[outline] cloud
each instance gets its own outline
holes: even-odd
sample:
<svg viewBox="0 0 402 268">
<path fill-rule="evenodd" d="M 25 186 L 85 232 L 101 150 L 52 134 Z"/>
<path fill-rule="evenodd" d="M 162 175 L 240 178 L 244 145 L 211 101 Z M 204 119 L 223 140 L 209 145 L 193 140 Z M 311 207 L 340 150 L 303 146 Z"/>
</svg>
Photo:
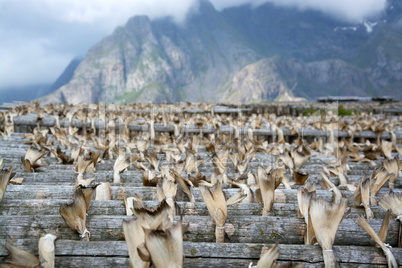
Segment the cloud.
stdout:
<svg viewBox="0 0 402 268">
<path fill-rule="evenodd" d="M 62 71 L 67 65 L 74 55 L 70 53 L 60 53 L 51 49 L 51 41 L 43 39 L 39 39 L 34 41 L 20 39 L 20 42 L 12 45 L 11 47 L 2 45 L 2 50 L 7 51 L 12 51 L 12 53 L 0 53 L 0 79 L 2 88 L 6 87 L 23 86 L 37 84 L 47 84 L 52 82 L 60 75 Z"/>
<path fill-rule="evenodd" d="M 61 0 L 0 0 L 0 89 L 6 86 L 13 86 L 36 83 L 52 83 L 64 69 L 70 60 L 77 56 L 83 56 L 91 46 L 112 32 L 117 26 L 124 25 L 131 16 L 138 15 L 147 15 L 152 19 L 170 16 L 177 22 L 182 22 L 189 10 L 195 7 L 198 0 L 182 0 L 178 1 L 156 0 Z M 309 9 L 317 10 L 341 20 L 354 23 L 363 21 L 365 18 L 376 15 L 382 12 L 386 5 L 386 0 L 228 0 L 210 0 L 219 11 L 228 7 L 250 4 L 256 6 L 269 2 L 279 6 L 295 7 L 302 10 Z"/>
<path fill-rule="evenodd" d="M 250 4 L 253 6 L 258 6 L 265 3 L 272 3 L 279 6 L 294 7 L 304 10 L 309 9 L 320 11 L 337 19 L 352 23 L 356 23 L 363 22 L 363 20 L 381 13 L 386 8 L 387 0 L 252 0 L 210 0 L 218 10 L 233 6 L 237 6 L 245 4 Z"/>
<path fill-rule="evenodd" d="M 57 19 L 72 23 L 99 23 L 110 30 L 111 26 L 124 24 L 127 19 L 134 15 L 147 15 L 152 19 L 168 16 L 172 16 L 177 22 L 183 21 L 188 10 L 197 3 L 197 0 L 165 1 L 167 0 L 120 0 L 116 1 L 104 0 L 42 0 L 40 1 L 31 2 L 32 8 L 37 12 L 43 12 L 49 15 L 49 11 L 54 15 L 54 19 Z M 309 9 L 317 10 L 342 20 L 350 22 L 361 22 L 368 17 L 375 16 L 384 10 L 387 0 L 299 0 L 210 0 L 215 7 L 219 10 L 230 7 L 246 4 L 250 4 L 253 6 L 258 6 L 265 3 L 272 3 L 279 6 L 297 7 L 302 10 Z M 13 0 L 22 4 L 27 2 L 22 0 Z M 38 2 L 42 5 L 33 4 Z"/>
<path fill-rule="evenodd" d="M 274 0 L 275 4 L 294 5 L 301 9 L 312 9 L 317 10 L 330 15 L 341 20 L 354 23 L 361 22 L 366 19 L 379 14 L 386 8 L 387 0 L 352 0 L 354 1 L 346 0 L 327 1 L 317 0 L 306 0 L 302 1 L 292 0 L 278 1 L 280 0 Z"/>
<path fill-rule="evenodd" d="M 90 47 L 112 32 L 117 26 L 124 25 L 131 16 L 138 15 L 147 15 L 152 19 L 169 16 L 178 22 L 183 21 L 188 11 L 197 0 L 166 1 L 154 0 L 116 0 L 112 1 L 106 0 L 13 0 L 0 0 L 0 90 L 9 87 L 36 84 L 49 84 L 55 81 L 70 61 L 77 56 L 84 56 Z"/>
<path fill-rule="evenodd" d="M 198 0 L 165 1 L 167 0 L 117 0 L 113 1 L 107 0 L 39 0 L 35 1 L 17 0 L 13 0 L 9 5 L 18 6 L 23 6 L 35 14 L 47 17 L 55 21 L 77 24 L 90 25 L 96 24 L 102 28 L 109 31 L 113 30 L 116 26 L 124 24 L 129 18 L 135 15 L 147 15 L 152 19 L 168 16 L 172 16 L 177 22 L 184 20 L 187 12 Z M 0 0 L 4 3 L 7 0 Z"/>
</svg>

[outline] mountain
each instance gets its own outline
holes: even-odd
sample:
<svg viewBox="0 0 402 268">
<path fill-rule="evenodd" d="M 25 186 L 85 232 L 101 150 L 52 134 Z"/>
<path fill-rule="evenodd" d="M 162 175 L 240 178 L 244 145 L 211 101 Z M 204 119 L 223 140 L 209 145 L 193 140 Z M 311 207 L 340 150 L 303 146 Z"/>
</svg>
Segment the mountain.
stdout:
<svg viewBox="0 0 402 268">
<path fill-rule="evenodd" d="M 317 11 L 294 9 L 265 4 L 255 8 L 247 5 L 217 11 L 211 3 L 205 0 L 200 0 L 198 10 L 189 13 L 185 21 L 178 26 L 170 17 L 151 21 L 147 16 L 136 16 L 92 47 L 78 66 L 69 82 L 42 100 L 49 102 L 66 101 L 70 103 L 93 102 L 151 102 L 204 101 L 253 102 L 300 98 L 311 99 L 323 95 L 395 95 L 402 86 L 402 1 L 390 0 L 387 10 L 379 17 L 357 24 L 348 24 L 329 17 Z"/>
<path fill-rule="evenodd" d="M 305 99 L 311 99 L 311 96 L 319 96 L 323 94 L 330 95 L 350 95 L 363 96 L 368 94 L 365 89 L 369 89 L 376 86 L 364 71 L 344 61 L 338 59 L 318 61 L 306 63 L 300 60 L 287 60 L 277 57 L 264 59 L 252 64 L 248 65 L 234 76 L 230 85 L 223 95 L 221 99 L 227 99 L 233 102 L 250 102 L 280 100 L 287 101 L 296 100 L 291 96 L 295 95 Z"/>
<path fill-rule="evenodd" d="M 69 82 L 72 78 L 76 69 L 82 60 L 81 58 L 74 58 L 68 65 L 63 72 L 49 88 L 47 93 L 45 94 L 48 94 L 56 90 Z"/>
</svg>

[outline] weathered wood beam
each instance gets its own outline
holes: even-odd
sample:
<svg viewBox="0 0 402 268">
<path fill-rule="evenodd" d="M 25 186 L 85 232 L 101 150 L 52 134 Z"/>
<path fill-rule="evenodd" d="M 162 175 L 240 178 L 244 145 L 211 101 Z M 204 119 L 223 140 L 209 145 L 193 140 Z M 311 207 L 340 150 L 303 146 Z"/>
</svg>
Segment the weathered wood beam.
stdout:
<svg viewBox="0 0 402 268">
<path fill-rule="evenodd" d="M 73 171 L 68 170 L 52 170 L 48 172 L 30 173 L 20 172 L 24 170 L 16 168 L 14 170 L 16 173 L 15 177 L 20 177 L 24 178 L 23 185 L 41 185 L 48 184 L 50 185 L 55 184 L 69 186 L 74 182 L 78 174 Z M 139 187 L 143 185 L 143 172 L 130 170 L 121 173 L 122 183 L 113 183 L 113 171 L 99 171 L 99 170 L 92 174 L 85 174 L 84 178 L 91 178 L 95 177 L 96 181 L 105 182 L 109 182 L 113 186 L 118 186 Z M 348 178 L 350 183 L 358 184 L 363 176 L 359 175 L 350 175 Z M 402 188 L 402 179 L 400 176 L 395 183 L 395 188 Z M 202 173 L 206 178 L 210 178 L 212 172 L 208 171 L 202 171 Z M 239 173 L 229 173 L 227 175 L 230 179 L 239 176 Z M 339 184 L 339 177 L 335 177 L 330 179 L 335 185 Z M 313 178 L 320 178 L 320 175 L 315 171 L 309 175 Z M 387 182 L 383 187 L 382 190 L 387 191 L 389 190 Z M 301 185 L 291 185 L 292 189 L 296 189 L 303 186 Z M 369 175 L 371 172 L 357 171 L 354 173 L 365 173 Z M 224 183 L 223 188 L 228 188 L 231 186 Z M 256 169 L 251 169 L 250 172 L 256 173 Z M 283 185 L 279 185 L 279 189 L 284 189 Z M 322 189 L 318 184 L 316 189 Z M 284 173 L 290 178 L 291 174 Z M 184 172 L 182 176 L 187 177 Z"/>
<path fill-rule="evenodd" d="M 313 155 L 310 160 L 306 161 L 301 168 L 308 170 L 321 169 L 323 164 L 329 163 L 337 159 L 334 157 L 326 157 L 326 155 Z M 260 165 L 273 165 L 278 156 L 258 152 L 250 162 L 249 167 L 257 167 Z M 9 162 L 10 163 L 25 155 L 26 151 L 30 148 L 5 148 L 3 151 L 1 147 L 0 152 L 5 159 L 5 163 Z M 360 170 L 373 170 L 375 167 L 366 162 L 353 162 L 349 159 L 348 163 L 350 167 L 349 171 Z M 204 151 L 200 151 L 196 154 L 206 161 L 206 162 L 201 165 L 202 168 L 214 168 L 211 158 L 211 154 Z M 57 161 L 52 154 L 51 157 L 43 157 L 53 168 L 67 169 L 66 168 L 76 165 L 64 165 L 57 162 Z M 113 167 L 115 160 L 103 159 L 101 163 L 100 162 L 97 169 L 104 170 L 110 169 Z M 158 152 L 157 155 L 159 161 L 166 163 L 166 154 Z M 226 168 L 231 169 L 235 168 L 231 160 L 228 160 L 226 164 Z M 378 166 L 382 161 L 376 160 L 372 162 Z M 186 154 L 181 154 L 182 159 L 186 158 Z M 69 154 L 70 152 L 66 150 L 62 150 Z M 91 150 L 99 151 L 93 148 Z M 137 153 L 135 150 L 133 153 Z M 146 164 L 148 162 L 142 162 Z M 134 170 L 134 167 L 130 168 Z"/>
<path fill-rule="evenodd" d="M 18 159 L 13 163 L 5 166 L 7 167 L 14 164 L 14 171 L 18 174 L 15 176 L 30 178 L 35 178 L 34 180 L 39 182 L 43 177 L 42 181 L 64 180 L 63 177 L 76 177 L 78 174 L 74 171 L 75 165 L 54 165 L 54 164 L 37 169 L 34 173 L 27 174 L 22 166 L 20 166 L 20 160 Z M 100 179 L 113 177 L 113 165 L 106 165 L 98 164 L 95 173 L 87 174 L 86 177 L 96 177 Z M 130 169 L 123 172 L 121 176 L 125 182 L 142 182 L 143 172 L 144 171 L 138 170 L 131 166 Z M 349 170 L 347 175 L 350 182 L 359 183 L 364 174 L 368 176 L 372 173 L 372 169 L 365 169 L 362 167 Z M 310 177 L 317 178 L 321 178 L 317 171 L 318 170 L 322 170 L 321 164 L 316 166 L 312 165 L 310 166 L 302 167 L 299 171 L 310 174 Z M 211 167 L 201 165 L 198 170 L 205 176 L 209 178 L 214 171 L 215 170 Z M 235 168 L 228 165 L 226 169 L 228 177 L 233 179 L 238 177 L 240 175 Z M 248 172 L 256 174 L 259 163 L 250 164 Z M 337 185 L 339 181 L 339 177 L 331 177 L 331 180 Z M 292 179 L 293 175 L 286 171 L 285 174 L 289 179 Z M 400 188 L 402 183 L 397 180 L 395 187 Z M 187 177 L 187 175 L 184 171 L 181 175 Z M 146 166 L 150 164 L 142 163 Z M 267 163 L 264 167 L 269 167 Z"/>
<path fill-rule="evenodd" d="M 37 214 L 44 215 L 58 215 L 60 204 L 70 202 L 70 199 L 30 199 L 20 200 L 17 199 L 13 200 L 2 200 L 0 208 L 0 215 L 8 216 L 29 215 Z M 126 210 L 124 200 L 112 200 L 106 201 L 92 200 L 90 209 L 92 215 L 126 215 Z M 228 206 L 228 215 L 233 216 L 261 216 L 263 205 L 259 203 L 240 203 L 234 205 Z M 177 202 L 180 209 L 180 215 L 187 216 L 207 216 L 210 215 L 204 202 L 181 202 Z M 297 217 L 297 203 L 274 203 L 272 210 L 273 216 L 286 217 Z M 365 211 L 363 206 L 350 207 L 352 208 L 347 218 L 354 218 L 360 215 L 364 215 Z M 378 206 L 371 206 L 375 219 L 382 219 L 385 213 L 384 209 Z M 159 201 L 143 201 L 147 207 L 154 207 L 158 205 Z"/>
<path fill-rule="evenodd" d="M 13 119 L 15 126 L 23 125 L 30 126 L 37 126 L 37 114 L 27 114 L 29 115 L 18 116 Z M 326 131 L 309 128 L 300 128 L 298 130 L 301 135 L 305 137 L 309 136 L 312 137 L 329 137 L 329 131 Z M 81 128 L 83 127 L 83 123 L 79 119 L 74 119 L 70 122 L 65 118 L 60 121 L 60 126 L 65 127 L 71 126 Z M 371 138 L 373 139 L 377 137 L 377 133 L 370 131 L 361 131 L 353 133 L 355 138 Z M 270 136 L 276 136 L 277 134 L 275 130 L 265 129 L 253 129 L 253 135 Z M 155 124 L 154 128 L 156 132 L 174 132 L 174 126 L 172 125 Z M 134 131 L 149 131 L 148 125 L 144 124 L 140 125 L 131 122 L 128 126 L 129 130 Z M 41 126 L 50 127 L 54 127 L 56 120 L 51 116 L 46 116 L 40 123 Z M 184 125 L 183 128 L 185 133 L 199 133 L 200 131 L 197 127 L 189 125 Z M 204 134 L 216 133 L 217 131 L 213 126 L 204 126 L 202 130 Z M 334 130 L 334 136 L 339 138 L 351 136 L 345 131 Z M 219 132 L 224 133 L 233 133 L 234 131 L 232 127 L 223 125 L 220 128 Z M 95 127 L 98 129 L 106 129 L 106 123 L 103 121 L 95 120 Z M 388 139 L 392 138 L 390 132 L 383 132 L 379 138 Z M 285 127 L 281 127 L 284 135 L 288 136 L 292 135 L 290 129 Z M 240 128 L 239 131 L 241 135 L 247 134 L 248 128 Z M 124 124 L 119 124 L 117 121 L 114 129 L 124 129 Z M 395 134 L 397 138 L 402 138 L 402 131 L 396 131 Z M 86 126 L 88 129 L 91 125 L 87 121 Z"/>
<path fill-rule="evenodd" d="M 225 230 L 229 237 L 231 243 L 269 243 L 296 244 L 303 244 L 303 237 L 305 230 L 305 224 L 303 219 L 288 217 L 256 216 L 233 217 L 229 215 L 225 225 Z M 55 232 L 63 239 L 78 240 L 78 235 L 68 227 L 60 216 L 46 215 L 34 215 L 30 216 L 0 216 L 0 239 L 6 239 L 10 237 L 13 239 L 21 239 L 39 236 L 51 232 Z M 131 216 L 103 216 L 91 215 L 91 209 L 88 213 L 86 228 L 91 232 L 91 241 L 123 240 L 122 225 L 122 219 L 131 219 Z M 203 242 L 211 242 L 215 241 L 215 225 L 209 216 L 182 216 L 183 222 L 189 224 L 188 230 L 183 236 L 184 241 Z M 358 245 L 362 246 L 375 245 L 375 243 L 368 234 L 357 225 L 353 219 L 344 219 L 340 225 L 335 238 L 334 245 Z M 386 243 L 396 247 L 399 228 L 399 222 L 392 220 L 390 224 Z M 367 221 L 378 234 L 382 220 L 375 219 Z M 175 217 L 176 221 L 181 218 Z"/>
<path fill-rule="evenodd" d="M 245 243 L 216 243 L 194 242 L 184 242 L 183 247 L 186 258 L 185 265 L 192 263 L 192 259 L 203 259 L 205 264 L 214 259 L 225 261 L 223 259 L 236 260 L 249 259 L 254 261 L 254 265 L 259 258 L 263 244 Z M 108 257 L 128 258 L 128 250 L 125 241 L 99 241 L 87 242 L 67 240 L 56 240 L 55 245 L 55 251 L 56 257 L 63 258 L 77 256 L 96 256 L 101 259 Z M 341 264 L 345 263 L 354 264 L 370 264 L 383 265 L 387 263 L 382 250 L 375 247 L 358 246 L 334 246 L 333 250 L 337 259 Z M 316 246 L 285 244 L 278 244 L 279 254 L 278 261 L 282 261 L 314 263 L 322 263 L 323 259 L 320 246 Z M 19 239 L 12 241 L 13 245 L 36 255 L 38 254 L 37 247 L 38 239 Z M 398 248 L 393 248 L 391 250 L 397 261 L 402 264 L 402 249 Z M 5 256 L 6 252 L 4 248 L 0 247 L 0 256 Z M 5 244 L 5 240 L 0 240 L 0 244 Z M 265 245 L 270 248 L 273 244 Z"/>
<path fill-rule="evenodd" d="M 71 186 L 59 185 L 9 185 L 5 193 L 3 200 L 26 199 L 70 199 L 74 190 L 73 183 Z M 144 200 L 157 200 L 156 187 L 151 187 L 111 186 L 111 190 L 112 200 L 123 199 L 137 194 Z M 297 203 L 297 189 L 276 189 L 274 202 L 281 203 Z M 316 193 L 317 198 L 332 201 L 333 192 L 322 190 L 317 190 Z M 348 199 L 349 206 L 354 206 L 353 199 L 354 192 L 343 190 L 341 190 L 342 194 Z M 196 202 L 200 202 L 203 201 L 202 197 L 198 188 L 192 188 L 192 194 Z M 224 189 L 223 191 L 226 198 L 228 198 L 239 191 L 239 189 Z M 182 191 L 178 191 L 176 197 L 176 201 L 188 201 L 187 196 Z M 388 191 L 380 191 L 376 199 L 381 199 Z M 393 191 L 398 193 L 402 192 L 399 188 Z"/>
<path fill-rule="evenodd" d="M 88 267 L 129 267 L 129 259 L 121 257 L 121 258 L 116 257 L 112 258 L 98 257 L 84 257 L 56 257 L 56 267 L 79 267 L 84 264 Z M 258 259 L 250 259 L 246 258 L 238 259 L 212 258 L 204 259 L 206 258 L 185 258 L 183 265 L 184 268 L 204 268 L 206 267 L 223 268 L 229 267 L 234 268 L 247 268 L 252 261 L 255 266 Z M 321 268 L 325 266 L 323 262 L 310 263 L 306 262 L 296 262 L 278 261 L 275 263 L 285 267 L 291 265 L 293 267 L 299 264 L 306 268 Z M 341 267 L 349 268 L 360 267 L 359 264 L 354 263 L 341 263 Z M 360 266 L 371 268 L 386 267 L 388 265 L 370 264 L 364 264 Z"/>
</svg>

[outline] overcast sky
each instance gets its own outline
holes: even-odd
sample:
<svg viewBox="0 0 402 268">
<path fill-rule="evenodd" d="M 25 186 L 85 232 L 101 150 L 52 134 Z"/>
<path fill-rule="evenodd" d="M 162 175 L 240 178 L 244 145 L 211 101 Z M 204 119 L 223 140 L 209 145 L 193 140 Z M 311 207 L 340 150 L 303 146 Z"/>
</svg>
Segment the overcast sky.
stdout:
<svg viewBox="0 0 402 268">
<path fill-rule="evenodd" d="M 122 25 L 131 17 L 135 15 L 147 15 L 152 19 L 165 16 L 172 16 L 179 23 L 183 21 L 188 11 L 197 9 L 197 0 L 99 0 L 0 0 L 0 89 L 7 87 L 28 85 L 54 82 L 68 64 L 74 57 L 83 56 L 91 46 L 113 31 L 117 26 Z M 321 11 L 340 20 L 340 23 L 357 23 L 370 16 L 380 13 L 386 6 L 386 0 L 245 0 L 211 0 L 216 9 L 220 10 L 227 7 L 250 3 L 256 6 L 266 2 L 272 2 L 278 5 L 293 6 L 302 9 L 313 9 Z"/>
</svg>

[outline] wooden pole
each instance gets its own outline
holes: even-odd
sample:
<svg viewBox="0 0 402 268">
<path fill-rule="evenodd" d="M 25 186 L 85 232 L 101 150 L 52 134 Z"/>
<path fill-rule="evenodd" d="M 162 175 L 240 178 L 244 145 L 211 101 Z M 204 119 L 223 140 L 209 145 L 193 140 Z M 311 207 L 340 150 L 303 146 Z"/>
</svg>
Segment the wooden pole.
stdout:
<svg viewBox="0 0 402 268">
<path fill-rule="evenodd" d="M 36 126 L 36 114 L 29 114 L 22 116 L 18 116 L 13 119 L 16 126 L 21 125 Z M 328 131 L 319 130 L 310 128 L 299 128 L 298 132 L 303 134 L 306 137 L 327 137 L 329 133 Z M 194 126 L 183 125 L 184 133 L 190 133 L 199 134 L 201 130 L 202 133 L 207 134 L 215 133 L 217 130 L 211 126 L 204 126 L 202 130 Z M 355 138 L 368 138 L 373 139 L 377 138 L 377 133 L 370 131 L 361 131 L 353 133 Z M 60 121 L 60 127 L 68 127 L 70 126 L 79 128 L 83 128 L 83 123 L 76 119 L 72 120 L 71 125 L 65 118 Z M 155 124 L 154 127 L 155 132 L 167 132 L 174 133 L 174 125 Z M 253 135 L 262 136 L 276 136 L 276 131 L 268 129 L 253 129 Z M 129 130 L 134 131 L 141 131 L 145 132 L 149 131 L 147 124 L 139 125 L 131 122 L 128 126 Z M 47 116 L 41 121 L 41 126 L 50 127 L 54 127 L 56 120 L 51 116 Z M 344 138 L 350 137 L 349 132 L 335 130 L 334 133 L 335 137 Z M 220 127 L 220 132 L 230 134 L 231 130 L 230 126 L 225 125 Z M 97 129 L 105 127 L 105 122 L 97 120 L 95 123 L 95 128 Z M 391 132 L 383 132 L 380 136 L 381 139 L 391 139 Z M 285 127 L 281 127 L 284 136 L 291 136 L 291 130 Z M 244 127 L 239 129 L 241 135 L 247 134 L 247 128 Z M 398 140 L 402 138 L 402 131 L 396 131 L 395 134 Z M 117 125 L 112 128 L 116 129 L 120 129 L 124 128 L 124 125 L 115 124 Z M 91 123 L 87 122 L 85 127 L 89 128 Z"/>
</svg>

